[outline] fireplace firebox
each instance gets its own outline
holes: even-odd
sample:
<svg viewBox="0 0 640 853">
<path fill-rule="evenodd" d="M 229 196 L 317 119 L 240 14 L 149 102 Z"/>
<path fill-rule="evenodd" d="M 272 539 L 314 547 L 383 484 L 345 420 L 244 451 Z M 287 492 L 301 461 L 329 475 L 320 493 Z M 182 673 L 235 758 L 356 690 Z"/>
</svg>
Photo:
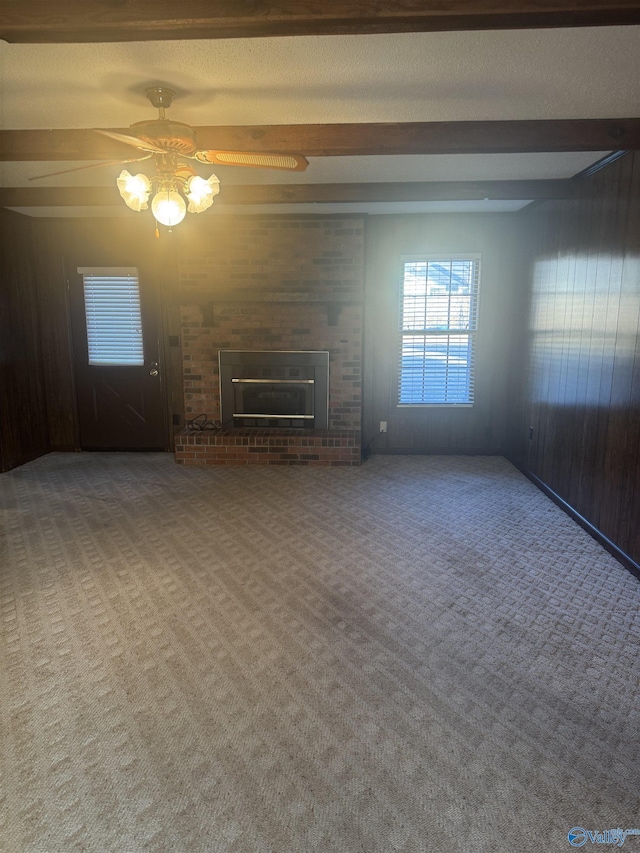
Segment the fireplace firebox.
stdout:
<svg viewBox="0 0 640 853">
<path fill-rule="evenodd" d="M 328 391 L 329 353 L 325 351 L 245 351 L 219 350 L 221 419 L 224 426 L 326 429 L 328 425 Z"/>
</svg>

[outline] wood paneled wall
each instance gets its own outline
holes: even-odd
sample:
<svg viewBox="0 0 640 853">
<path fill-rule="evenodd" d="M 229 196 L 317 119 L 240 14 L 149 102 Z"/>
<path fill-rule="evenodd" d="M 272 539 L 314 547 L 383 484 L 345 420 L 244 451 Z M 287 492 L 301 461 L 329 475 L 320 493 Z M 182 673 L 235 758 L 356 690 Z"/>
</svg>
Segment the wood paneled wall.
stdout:
<svg viewBox="0 0 640 853">
<path fill-rule="evenodd" d="M 527 374 L 521 414 L 514 427 L 514 458 L 525 470 L 530 472 L 636 563 L 640 563 L 640 152 L 630 153 L 589 177 L 580 180 L 580 195 L 576 200 L 545 203 L 523 216 L 532 241 L 529 289 L 530 305 L 528 327 L 525 331 Z"/>
<path fill-rule="evenodd" d="M 41 344 L 41 331 L 36 284 L 32 222 L 29 218 L 0 209 L 0 464 L 0 471 L 6 471 L 47 452 L 49 448 L 44 372 Z"/>
<path fill-rule="evenodd" d="M 501 453 L 507 438 L 507 424 L 510 407 L 509 374 L 513 359 L 513 351 L 519 344 L 514 331 L 514 321 L 521 296 L 523 271 L 521 233 L 517 216 L 511 214 L 415 215 L 374 216 L 368 217 L 366 244 L 364 423 L 363 446 L 373 453 Z M 397 376 L 400 260 L 403 255 L 418 255 L 423 252 L 481 254 L 481 278 L 477 348 L 475 404 L 471 407 L 432 406 L 406 408 L 397 406 Z M 379 434 L 380 421 L 387 421 L 388 433 Z"/>
<path fill-rule="evenodd" d="M 79 449 L 76 419 L 76 405 L 74 372 L 69 315 L 66 248 L 71 230 L 70 223 L 64 219 L 46 220 L 35 219 L 33 223 L 34 235 L 34 260 L 37 277 L 37 288 L 41 322 L 41 342 L 44 359 L 43 369 L 47 404 L 47 423 L 51 450 L 68 451 Z"/>
</svg>

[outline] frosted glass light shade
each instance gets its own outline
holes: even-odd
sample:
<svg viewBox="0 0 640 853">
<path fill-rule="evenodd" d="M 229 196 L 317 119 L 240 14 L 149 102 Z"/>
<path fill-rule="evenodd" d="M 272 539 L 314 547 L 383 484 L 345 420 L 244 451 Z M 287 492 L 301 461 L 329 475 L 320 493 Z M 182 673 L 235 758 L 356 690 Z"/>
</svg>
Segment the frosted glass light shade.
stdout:
<svg viewBox="0 0 640 853">
<path fill-rule="evenodd" d="M 219 179 L 213 174 L 206 180 L 197 175 L 190 177 L 186 183 L 186 194 L 189 201 L 188 212 L 193 213 L 199 213 L 203 212 L 211 206 L 214 198 L 220 191 L 219 184 Z"/>
<path fill-rule="evenodd" d="M 148 200 L 152 187 L 150 179 L 144 174 L 140 173 L 132 176 L 127 170 L 123 170 L 118 178 L 116 182 L 120 193 L 123 199 L 129 208 L 138 212 L 148 208 Z"/>
<path fill-rule="evenodd" d="M 154 215 L 158 222 L 169 227 L 179 224 L 184 218 L 186 214 L 186 203 L 180 194 L 175 189 L 160 189 L 153 198 L 151 206 Z"/>
</svg>

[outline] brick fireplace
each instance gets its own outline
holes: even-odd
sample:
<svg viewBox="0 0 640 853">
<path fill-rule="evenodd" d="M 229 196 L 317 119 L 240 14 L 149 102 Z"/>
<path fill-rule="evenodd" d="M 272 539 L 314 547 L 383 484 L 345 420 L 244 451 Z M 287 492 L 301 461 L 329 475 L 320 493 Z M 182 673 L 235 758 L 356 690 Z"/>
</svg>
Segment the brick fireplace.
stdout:
<svg viewBox="0 0 640 853">
<path fill-rule="evenodd" d="M 204 228 L 190 233 L 180 248 L 179 276 L 185 410 L 186 421 L 202 414 L 217 427 L 201 431 L 185 429 L 176 436 L 176 461 L 184 465 L 254 464 L 352 465 L 360 462 L 364 223 L 361 216 L 266 217 L 223 217 L 209 217 Z M 249 426 L 250 421 L 221 423 L 219 351 L 329 352 L 328 400 L 326 429 L 299 429 L 283 420 L 278 427 Z"/>
</svg>

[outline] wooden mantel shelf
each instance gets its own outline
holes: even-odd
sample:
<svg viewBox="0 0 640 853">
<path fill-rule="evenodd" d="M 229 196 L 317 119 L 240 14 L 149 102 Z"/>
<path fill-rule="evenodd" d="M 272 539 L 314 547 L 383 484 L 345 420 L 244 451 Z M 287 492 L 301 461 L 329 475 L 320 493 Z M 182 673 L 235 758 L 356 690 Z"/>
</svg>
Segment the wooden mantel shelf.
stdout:
<svg viewBox="0 0 640 853">
<path fill-rule="evenodd" d="M 217 290 L 213 293 L 211 290 L 184 288 L 179 296 L 184 304 L 200 304 L 205 301 L 216 302 L 240 302 L 244 303 L 261 302 L 311 302 L 315 303 L 338 302 L 345 304 L 362 304 L 362 300 L 354 300 L 352 294 L 334 293 L 330 294 L 304 291 L 282 291 L 252 290 L 242 288 L 234 290 Z"/>
<path fill-rule="evenodd" d="M 301 291 L 272 291 L 243 289 L 218 291 L 214 293 L 190 289 L 180 294 L 180 299 L 183 304 L 198 304 L 203 315 L 203 325 L 208 326 L 213 325 L 213 317 L 216 304 L 227 303 L 272 303 L 317 304 L 324 305 L 327 311 L 328 323 L 331 327 L 336 325 L 341 311 L 345 306 L 362 306 L 362 299 L 354 299 L 353 294 L 326 294 Z"/>
</svg>

